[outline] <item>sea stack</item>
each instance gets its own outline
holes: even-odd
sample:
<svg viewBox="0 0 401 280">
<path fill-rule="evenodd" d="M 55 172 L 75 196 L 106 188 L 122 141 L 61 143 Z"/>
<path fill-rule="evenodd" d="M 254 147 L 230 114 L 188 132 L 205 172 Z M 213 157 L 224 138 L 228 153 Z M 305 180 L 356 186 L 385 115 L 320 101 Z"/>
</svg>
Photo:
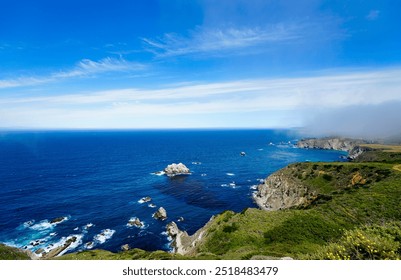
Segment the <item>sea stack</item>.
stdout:
<svg viewBox="0 0 401 280">
<path fill-rule="evenodd" d="M 182 163 L 177 163 L 179 164 L 174 163 L 169 165 L 164 169 L 165 174 L 170 177 L 172 177 L 180 175 L 187 175 L 191 174 L 189 168 L 188 168 Z"/>
<path fill-rule="evenodd" d="M 167 214 L 166 210 L 162 207 L 160 207 L 153 215 L 154 218 L 159 220 L 163 220 L 167 219 Z"/>
</svg>

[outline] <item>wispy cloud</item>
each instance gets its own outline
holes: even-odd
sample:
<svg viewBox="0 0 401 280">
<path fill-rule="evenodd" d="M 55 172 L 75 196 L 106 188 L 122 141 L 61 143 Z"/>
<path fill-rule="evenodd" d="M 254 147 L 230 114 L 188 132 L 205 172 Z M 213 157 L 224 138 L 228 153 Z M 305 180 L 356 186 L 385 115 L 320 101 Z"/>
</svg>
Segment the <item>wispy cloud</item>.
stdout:
<svg viewBox="0 0 401 280">
<path fill-rule="evenodd" d="M 379 10 L 372 10 L 366 15 L 366 19 L 372 21 L 378 19 L 380 12 Z"/>
<path fill-rule="evenodd" d="M 125 72 L 142 70 L 146 68 L 145 64 L 136 63 L 125 60 L 121 58 L 117 59 L 108 57 L 98 61 L 94 61 L 89 59 L 84 59 L 78 62 L 72 69 L 49 73 L 48 75 L 27 77 L 28 76 L 19 77 L 11 79 L 0 80 L 0 88 L 7 88 L 29 86 L 53 82 L 62 79 L 86 77 L 102 73 Z"/>
<path fill-rule="evenodd" d="M 174 56 L 201 53 L 210 53 L 223 51 L 236 50 L 244 48 L 255 47 L 268 43 L 273 43 L 284 42 L 298 39 L 301 37 L 300 32 L 300 26 L 295 25 L 277 24 L 263 28 L 259 27 L 245 28 L 223 28 L 210 29 L 202 27 L 198 27 L 190 32 L 188 36 L 184 36 L 173 33 L 167 33 L 162 37 L 157 39 L 143 38 L 143 41 L 147 50 L 159 56 Z"/>
<path fill-rule="evenodd" d="M 216 83 L 194 83 L 185 85 L 155 89 L 121 89 L 54 96 L 47 95 L 31 97 L 27 96 L 0 98 L 0 114 L 2 118 L 0 126 L 8 126 L 18 121 L 19 126 L 27 126 L 40 123 L 42 127 L 47 125 L 66 127 L 147 127 L 163 127 L 171 125 L 171 117 L 177 121 L 172 124 L 179 126 L 185 122 L 189 126 L 215 126 L 216 116 L 225 115 L 225 125 L 231 126 L 241 121 L 241 116 L 248 115 L 253 126 L 294 125 L 300 125 L 312 117 L 328 111 L 355 106 L 375 106 L 388 102 L 401 102 L 401 81 L 397 78 L 401 76 L 401 69 L 392 69 L 369 70 L 316 75 L 307 77 L 274 79 L 266 79 L 231 81 Z M 286 122 L 273 121 L 280 115 L 286 118 Z M 209 118 L 209 120 L 200 122 L 200 118 Z M 75 124 L 71 119 L 81 120 Z"/>
</svg>

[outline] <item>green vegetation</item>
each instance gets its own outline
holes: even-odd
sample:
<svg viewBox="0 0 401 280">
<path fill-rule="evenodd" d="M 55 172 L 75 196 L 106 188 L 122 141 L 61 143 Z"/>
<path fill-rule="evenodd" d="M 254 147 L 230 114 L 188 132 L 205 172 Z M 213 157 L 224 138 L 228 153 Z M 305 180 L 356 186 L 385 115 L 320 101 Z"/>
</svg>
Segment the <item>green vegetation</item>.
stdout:
<svg viewBox="0 0 401 280">
<path fill-rule="evenodd" d="M 397 163 L 401 163 L 401 146 L 399 145 L 392 145 L 370 144 L 365 144 L 361 146 L 364 147 L 371 149 L 371 150 L 366 151 L 363 153 L 358 157 L 357 157 L 355 161 L 360 162 L 376 162 Z"/>
<path fill-rule="evenodd" d="M 395 168 L 394 161 L 400 161 L 401 156 L 392 158 L 391 162 L 299 163 L 290 165 L 282 171 L 300 182 L 316 194 L 308 204 L 295 208 L 271 212 L 255 209 L 248 209 L 238 214 L 227 211 L 218 216 L 210 228 L 207 236 L 202 244 L 198 248 L 199 253 L 212 253 L 223 259 L 245 259 L 265 257 L 272 258 L 288 256 L 299 259 L 333 259 L 337 258 L 348 259 L 396 259 L 400 257 L 400 227 L 401 213 L 398 208 L 401 203 L 401 173 Z M 365 238 L 360 242 L 361 234 Z"/>
<path fill-rule="evenodd" d="M 28 255 L 19 249 L 10 247 L 3 244 L 0 244 L 0 260 L 26 260 L 30 259 Z"/>
<path fill-rule="evenodd" d="M 195 257 L 191 256 L 184 256 L 163 251 L 156 251 L 150 252 L 135 248 L 130 250 L 117 253 L 113 253 L 109 251 L 103 250 L 91 250 L 75 253 L 68 254 L 55 258 L 61 260 L 134 260 L 180 260 L 201 260 L 216 259 L 217 257 L 212 254 L 200 254 Z"/>
<path fill-rule="evenodd" d="M 308 255 L 307 258 L 312 259 L 343 260 L 348 260 L 352 259 L 357 260 L 364 260 L 368 259 L 373 260 L 392 260 L 401 258 L 401 222 L 392 222 L 384 225 L 368 226 L 345 232 L 345 233 L 339 241 L 325 246 L 312 255 Z"/>
</svg>

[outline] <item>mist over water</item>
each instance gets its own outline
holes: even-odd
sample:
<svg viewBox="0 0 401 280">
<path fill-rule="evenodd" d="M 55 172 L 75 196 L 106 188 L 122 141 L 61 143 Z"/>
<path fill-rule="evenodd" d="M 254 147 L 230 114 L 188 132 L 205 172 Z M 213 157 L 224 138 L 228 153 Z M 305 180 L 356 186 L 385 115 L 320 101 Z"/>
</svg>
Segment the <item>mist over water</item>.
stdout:
<svg viewBox="0 0 401 280">
<path fill-rule="evenodd" d="M 312 112 L 311 117 L 307 118 L 306 124 L 304 129 L 305 133 L 316 136 L 342 136 L 354 138 L 361 138 L 373 140 L 382 140 L 391 139 L 401 141 L 401 101 L 395 101 L 393 102 L 388 102 L 375 105 L 355 105 L 341 108 L 322 111 Z"/>
</svg>

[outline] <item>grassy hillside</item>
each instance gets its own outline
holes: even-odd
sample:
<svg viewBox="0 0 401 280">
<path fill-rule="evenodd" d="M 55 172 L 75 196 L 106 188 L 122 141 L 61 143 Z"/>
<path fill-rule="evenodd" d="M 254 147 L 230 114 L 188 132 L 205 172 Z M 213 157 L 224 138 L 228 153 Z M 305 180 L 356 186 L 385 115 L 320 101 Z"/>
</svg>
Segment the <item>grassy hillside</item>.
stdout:
<svg viewBox="0 0 401 280">
<path fill-rule="evenodd" d="M 296 258 L 307 258 L 315 253 L 317 259 L 323 255 L 316 255 L 322 248 L 330 243 L 338 242 L 350 231 L 370 225 L 383 226 L 390 222 L 401 220 L 401 213 L 398 208 L 401 203 L 401 172 L 392 169 L 393 164 L 371 163 L 300 163 L 288 166 L 285 171 L 291 174 L 308 186 L 318 192 L 315 199 L 308 204 L 298 208 L 271 212 L 255 209 L 248 209 L 240 213 L 225 212 L 216 219 L 214 225 L 210 228 L 208 237 L 197 252 L 212 252 L 221 258 L 238 259 L 245 259 L 266 256 L 278 257 L 289 256 Z M 399 243 L 399 238 L 395 237 Z"/>
<path fill-rule="evenodd" d="M 0 260 L 26 260 L 30 259 L 30 258 L 27 254 L 16 248 L 14 248 L 7 246 L 3 244 L 0 244 Z"/>
</svg>

